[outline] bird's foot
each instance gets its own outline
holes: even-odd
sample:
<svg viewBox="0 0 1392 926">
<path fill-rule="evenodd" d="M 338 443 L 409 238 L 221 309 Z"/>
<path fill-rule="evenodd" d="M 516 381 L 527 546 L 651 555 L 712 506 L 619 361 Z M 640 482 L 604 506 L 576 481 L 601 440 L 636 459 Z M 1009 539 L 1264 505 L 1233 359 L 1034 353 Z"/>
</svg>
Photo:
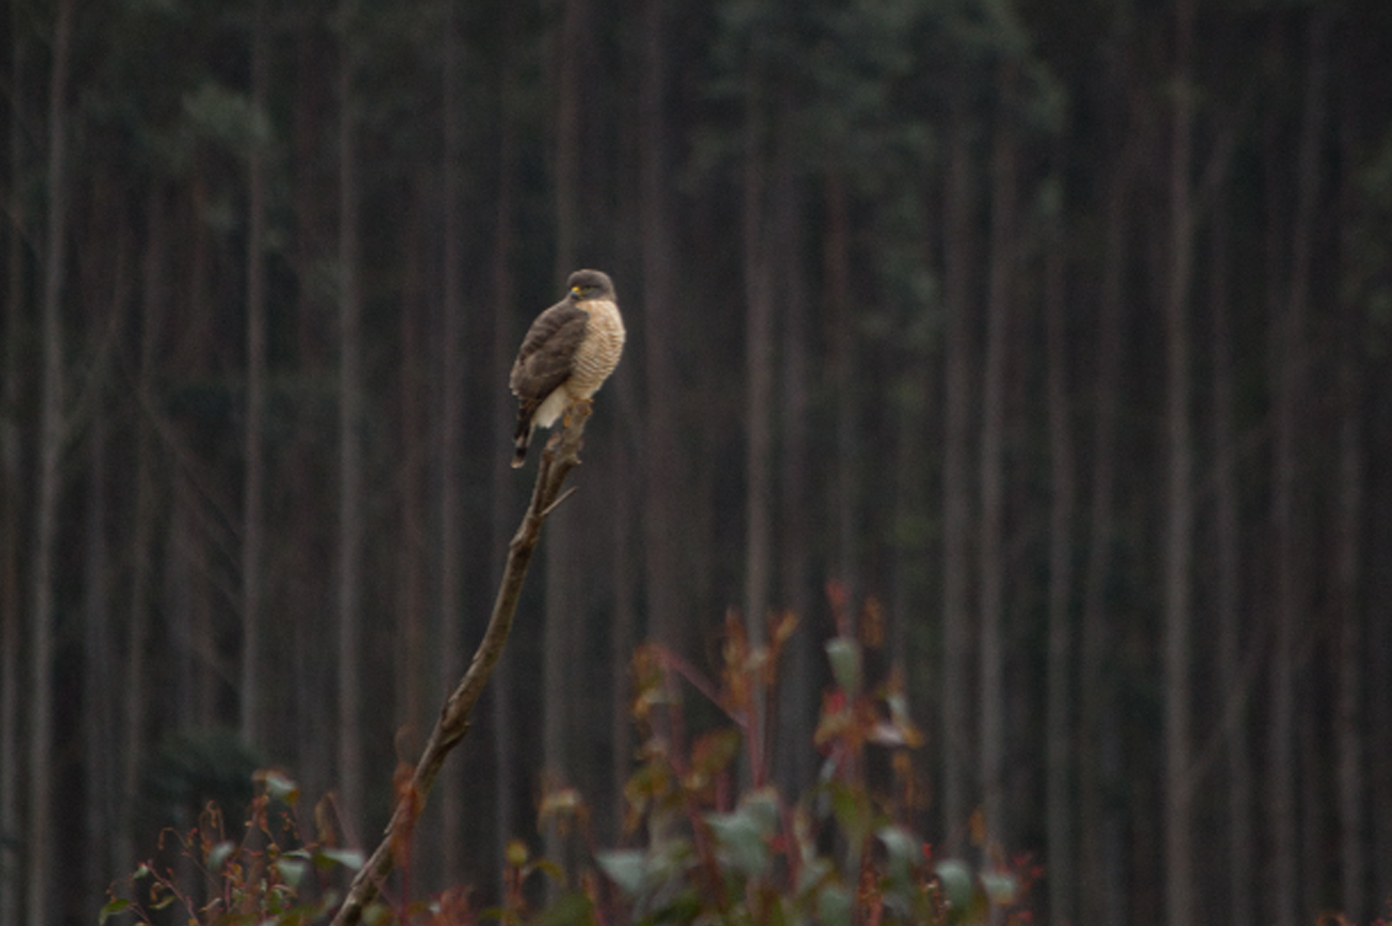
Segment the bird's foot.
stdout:
<svg viewBox="0 0 1392 926">
<path fill-rule="evenodd" d="M 587 416 L 592 408 L 592 399 L 579 399 L 572 403 L 567 408 L 563 415 L 562 422 L 563 428 L 568 428 L 571 424 L 571 412 L 583 409 Z"/>
</svg>

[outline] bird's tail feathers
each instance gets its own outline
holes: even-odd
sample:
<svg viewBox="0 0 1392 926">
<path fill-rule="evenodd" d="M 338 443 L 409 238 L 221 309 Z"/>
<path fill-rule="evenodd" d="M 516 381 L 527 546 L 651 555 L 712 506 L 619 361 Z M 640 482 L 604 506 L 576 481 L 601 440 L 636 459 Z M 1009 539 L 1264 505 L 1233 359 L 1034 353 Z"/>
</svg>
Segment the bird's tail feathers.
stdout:
<svg viewBox="0 0 1392 926">
<path fill-rule="evenodd" d="M 519 416 L 514 442 L 514 453 L 511 463 L 512 468 L 519 468 L 524 465 L 526 458 L 532 430 L 530 420 L 530 414 Z"/>
</svg>

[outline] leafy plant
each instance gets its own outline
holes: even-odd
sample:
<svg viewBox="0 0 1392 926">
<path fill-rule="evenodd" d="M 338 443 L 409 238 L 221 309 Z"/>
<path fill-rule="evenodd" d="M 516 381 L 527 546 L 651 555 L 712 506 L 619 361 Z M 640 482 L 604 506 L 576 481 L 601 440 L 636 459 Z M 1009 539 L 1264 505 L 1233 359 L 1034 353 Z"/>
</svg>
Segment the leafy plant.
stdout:
<svg viewBox="0 0 1392 926">
<path fill-rule="evenodd" d="M 877 611 L 872 602 L 854 623 L 847 614 L 844 591 L 828 587 L 840 632 L 825 645 L 835 684 L 825 695 L 814 742 L 824 759 L 816 783 L 793 801 L 768 780 L 766 731 L 761 718 L 772 716 L 780 652 L 797 625 L 791 613 L 772 618 L 765 645 L 751 644 L 742 622 L 732 615 L 725 622 L 720 679 L 712 682 L 675 654 L 653 644 L 640 648 L 633 661 L 633 716 L 641 732 L 640 763 L 626 785 L 626 832 L 641 845 L 597 852 L 593 858 L 614 891 L 587 889 L 564 923 L 820 923 L 829 926 L 906 923 L 953 924 L 984 922 L 995 908 L 1010 922 L 1029 918 L 1022 905 L 1030 881 L 1039 873 L 1023 860 L 978 871 L 961 859 L 935 859 L 930 845 L 906 824 L 907 811 L 922 803 L 909 754 L 925 741 L 910 719 L 901 681 L 892 677 L 872 685 L 865 679 L 865 650 L 882 639 Z M 685 682 L 720 711 L 729 723 L 688 738 L 679 682 Z M 868 775 L 873 750 L 889 754 L 887 793 L 876 793 Z M 748 782 L 741 793 L 731 784 L 738 778 Z"/>
<path fill-rule="evenodd" d="M 116 915 L 130 913 L 141 924 L 183 921 L 201 926 L 236 926 L 267 923 L 294 926 L 316 922 L 334 910 L 340 898 L 332 886 L 336 871 L 361 867 L 362 860 L 359 852 L 335 847 L 327 799 L 314 808 L 319 839 L 305 842 L 293 813 L 300 799 L 300 788 L 281 772 L 262 770 L 252 775 L 256 790 L 240 840 L 229 838 L 222 811 L 215 802 L 209 802 L 187 834 L 168 828 L 161 833 L 160 852 L 173 849 L 174 863 L 146 860 L 132 874 L 109 890 L 110 900 L 100 911 L 99 925 Z"/>
<path fill-rule="evenodd" d="M 999 911 L 1007 923 L 1029 919 L 1022 902 L 1037 871 L 1025 860 L 1003 865 L 996 851 L 983 871 L 958 858 L 935 858 L 932 848 L 906 821 L 924 802 L 910 756 L 925 740 L 910 718 L 902 682 L 893 675 L 871 684 L 864 655 L 884 637 L 873 601 L 852 621 L 841 588 L 828 587 L 839 633 L 825 644 L 834 685 L 825 693 L 813 743 L 823 757 L 819 775 L 807 792 L 790 800 L 770 779 L 768 717 L 774 716 L 780 654 L 798 625 L 792 613 L 777 614 L 766 629 L 766 644 L 753 643 L 734 613 L 725 621 L 719 678 L 709 679 L 678 655 L 656 644 L 641 646 L 632 660 L 632 715 L 640 733 L 639 762 L 624 788 L 626 846 L 601 850 L 594 845 L 586 802 L 575 789 L 552 783 L 541 800 L 540 820 L 583 842 L 584 863 L 573 879 L 554 859 L 533 857 L 525 843 L 515 839 L 505 850 L 502 900 L 494 907 L 476 910 L 466 889 L 452 888 L 425 902 L 409 903 L 410 830 L 396 849 L 403 898 L 395 907 L 377 900 L 363 913 L 366 923 L 468 924 L 705 924 L 863 926 L 980 924 Z M 326 801 L 316 808 L 317 841 L 304 842 L 294 819 L 300 790 L 282 774 L 262 771 L 241 842 L 228 840 L 217 805 L 209 804 L 188 835 L 164 831 L 201 876 L 201 891 L 183 885 L 174 868 L 146 861 L 102 910 L 100 921 L 130 910 L 139 923 L 155 925 L 160 910 L 180 906 L 191 925 L 274 924 L 297 926 L 327 919 L 342 900 L 333 875 L 364 866 L 361 854 L 336 848 Z M 710 703 L 724 722 L 690 735 L 682 686 Z M 541 877 L 560 888 L 549 904 L 535 903 Z M 398 797 L 410 790 L 410 768 L 397 774 Z"/>
</svg>

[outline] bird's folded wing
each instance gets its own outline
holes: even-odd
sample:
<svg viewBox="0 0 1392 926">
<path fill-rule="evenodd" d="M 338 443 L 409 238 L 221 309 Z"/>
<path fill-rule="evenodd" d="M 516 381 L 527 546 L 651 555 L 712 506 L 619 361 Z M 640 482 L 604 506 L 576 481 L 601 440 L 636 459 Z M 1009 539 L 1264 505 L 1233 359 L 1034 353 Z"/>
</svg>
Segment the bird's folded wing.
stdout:
<svg viewBox="0 0 1392 926">
<path fill-rule="evenodd" d="M 569 302 L 563 302 L 542 313 L 533 323 L 526 335 L 511 374 L 510 385 L 513 393 L 521 398 L 538 400 L 543 398 L 562 384 L 571 375 L 576 352 L 584 338 L 589 319 L 588 313 Z"/>
</svg>

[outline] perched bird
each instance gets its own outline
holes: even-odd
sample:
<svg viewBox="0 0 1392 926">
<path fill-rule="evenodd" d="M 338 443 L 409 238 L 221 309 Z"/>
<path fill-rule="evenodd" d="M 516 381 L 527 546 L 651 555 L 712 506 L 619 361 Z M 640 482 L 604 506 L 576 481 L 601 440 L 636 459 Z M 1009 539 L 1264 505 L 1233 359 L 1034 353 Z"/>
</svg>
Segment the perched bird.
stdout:
<svg viewBox="0 0 1392 926">
<path fill-rule="evenodd" d="M 585 269 L 572 273 L 567 284 L 569 292 L 564 299 L 538 316 L 527 332 L 511 372 L 510 389 L 519 401 L 513 468 L 523 466 L 534 428 L 549 427 L 575 403 L 590 399 L 617 366 L 625 340 L 625 331 L 611 279 L 601 271 Z"/>
</svg>

